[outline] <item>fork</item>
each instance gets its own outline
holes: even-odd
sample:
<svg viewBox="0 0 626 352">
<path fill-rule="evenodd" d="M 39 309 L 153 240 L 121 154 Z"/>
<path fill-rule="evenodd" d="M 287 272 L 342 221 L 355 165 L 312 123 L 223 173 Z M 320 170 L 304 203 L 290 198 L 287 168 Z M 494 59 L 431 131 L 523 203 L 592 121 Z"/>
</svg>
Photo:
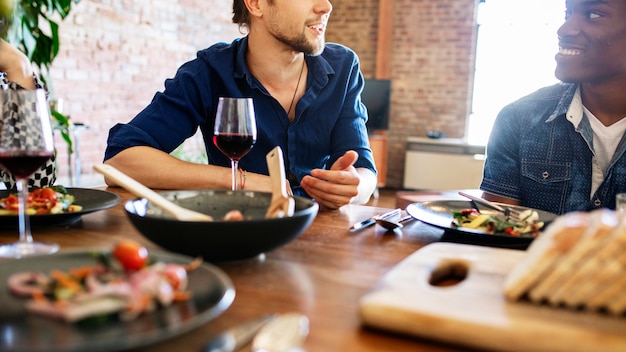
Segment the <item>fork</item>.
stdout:
<svg viewBox="0 0 626 352">
<path fill-rule="evenodd" d="M 494 203 L 482 198 L 474 196 L 470 194 L 460 191 L 458 194 L 467 198 L 468 198 L 474 202 L 478 203 L 500 212 L 504 214 L 506 221 L 519 222 L 523 220 L 520 217 L 520 211 L 506 206 L 502 206 L 498 204 Z"/>
</svg>

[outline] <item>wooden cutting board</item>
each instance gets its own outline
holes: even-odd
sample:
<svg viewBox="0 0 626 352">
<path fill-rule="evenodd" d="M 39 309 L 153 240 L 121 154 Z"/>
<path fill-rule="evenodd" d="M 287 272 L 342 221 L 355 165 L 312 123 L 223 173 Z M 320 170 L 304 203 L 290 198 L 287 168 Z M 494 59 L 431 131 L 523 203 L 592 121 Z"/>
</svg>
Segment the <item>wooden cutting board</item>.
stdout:
<svg viewBox="0 0 626 352">
<path fill-rule="evenodd" d="M 522 251 L 451 243 L 435 243 L 424 247 L 407 258 L 386 274 L 377 287 L 360 300 L 360 313 L 363 324 L 375 328 L 477 348 L 507 351 L 626 351 L 626 317 L 616 317 L 604 314 L 569 310 L 525 302 L 510 302 L 505 300 L 503 293 L 504 276 L 526 253 Z M 436 286 L 429 283 L 433 278 L 454 276 L 461 277 L 466 277 L 453 286 Z"/>
</svg>

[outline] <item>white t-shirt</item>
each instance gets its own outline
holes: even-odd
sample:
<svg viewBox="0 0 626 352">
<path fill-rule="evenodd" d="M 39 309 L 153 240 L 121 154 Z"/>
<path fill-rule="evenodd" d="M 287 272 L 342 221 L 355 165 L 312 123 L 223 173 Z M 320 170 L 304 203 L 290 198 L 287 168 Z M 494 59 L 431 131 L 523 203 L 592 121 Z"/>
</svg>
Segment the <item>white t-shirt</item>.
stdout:
<svg viewBox="0 0 626 352">
<path fill-rule="evenodd" d="M 592 160 L 592 183 L 590 196 L 591 198 L 604 179 L 605 174 L 614 155 L 617 147 L 622 137 L 626 131 L 626 117 L 609 126 L 603 125 L 582 103 L 580 95 L 580 88 L 578 88 L 567 113 L 568 119 L 576 128 L 582 119 L 584 113 L 587 117 L 593 132 L 593 152 L 594 156 Z"/>
</svg>

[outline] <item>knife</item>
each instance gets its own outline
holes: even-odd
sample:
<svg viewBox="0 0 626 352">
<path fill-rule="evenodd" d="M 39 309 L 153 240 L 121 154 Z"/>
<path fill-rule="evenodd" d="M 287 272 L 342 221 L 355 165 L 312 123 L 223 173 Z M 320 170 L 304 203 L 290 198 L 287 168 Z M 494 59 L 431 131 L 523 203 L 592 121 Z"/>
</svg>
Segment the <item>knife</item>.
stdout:
<svg viewBox="0 0 626 352">
<path fill-rule="evenodd" d="M 385 219 L 398 215 L 401 211 L 400 207 L 389 212 L 374 216 L 370 218 L 357 223 L 351 226 L 350 231 L 357 231 L 372 225 L 375 224 L 377 219 Z"/>
<path fill-rule="evenodd" d="M 275 314 L 269 314 L 234 327 L 223 332 L 211 339 L 205 347 L 204 352 L 232 352 L 237 351 L 250 342 L 259 331 L 259 330 L 278 315 Z"/>
</svg>

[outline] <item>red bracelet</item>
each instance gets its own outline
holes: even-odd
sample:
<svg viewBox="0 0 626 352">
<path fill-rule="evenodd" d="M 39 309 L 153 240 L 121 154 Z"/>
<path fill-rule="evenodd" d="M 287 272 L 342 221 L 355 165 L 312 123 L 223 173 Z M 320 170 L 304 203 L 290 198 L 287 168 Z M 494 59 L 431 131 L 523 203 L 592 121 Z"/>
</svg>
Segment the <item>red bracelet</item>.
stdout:
<svg viewBox="0 0 626 352">
<path fill-rule="evenodd" d="M 246 172 L 244 169 L 240 168 L 239 167 L 240 177 L 240 188 L 238 189 L 242 190 L 244 189 L 246 181 Z"/>
</svg>

